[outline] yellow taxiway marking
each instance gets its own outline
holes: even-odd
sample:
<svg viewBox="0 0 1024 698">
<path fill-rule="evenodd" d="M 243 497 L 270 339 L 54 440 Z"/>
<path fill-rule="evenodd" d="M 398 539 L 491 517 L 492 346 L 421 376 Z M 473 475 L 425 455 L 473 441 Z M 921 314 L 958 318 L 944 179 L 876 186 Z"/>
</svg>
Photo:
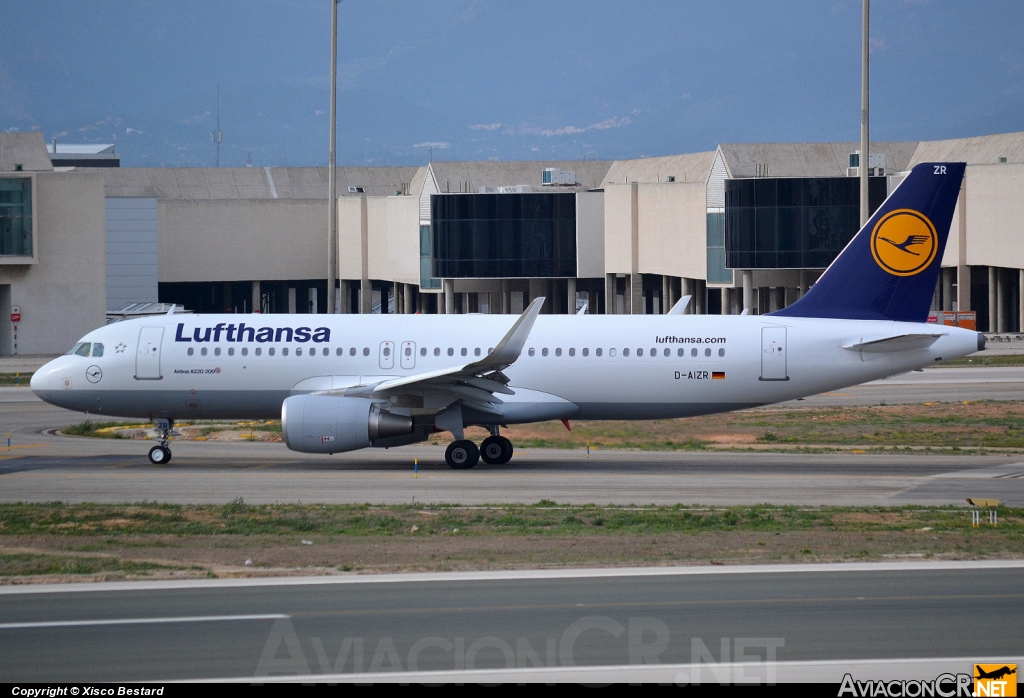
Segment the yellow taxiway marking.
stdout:
<svg viewBox="0 0 1024 698">
<path fill-rule="evenodd" d="M 6 447 L 6 451 L 17 449 L 35 448 L 44 447 L 44 444 L 17 444 Z"/>
</svg>

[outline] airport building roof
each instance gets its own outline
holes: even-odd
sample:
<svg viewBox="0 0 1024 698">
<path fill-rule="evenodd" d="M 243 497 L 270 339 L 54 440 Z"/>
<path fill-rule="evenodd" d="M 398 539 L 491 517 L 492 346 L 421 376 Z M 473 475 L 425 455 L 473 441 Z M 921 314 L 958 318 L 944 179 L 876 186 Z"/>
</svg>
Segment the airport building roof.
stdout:
<svg viewBox="0 0 1024 698">
<path fill-rule="evenodd" d="M 965 162 L 970 165 L 1009 163 L 1024 163 L 1024 132 L 1011 133 L 937 141 L 923 141 L 918 144 L 911 160 L 910 166 L 923 162 L 938 162 L 947 161 Z"/>
<path fill-rule="evenodd" d="M 630 182 L 651 183 L 668 182 L 670 177 L 674 177 L 674 182 L 707 182 L 716 155 L 715 151 L 704 152 L 660 157 L 615 161 L 609 169 L 605 177 L 605 184 L 620 184 Z"/>
<path fill-rule="evenodd" d="M 53 171 L 53 166 L 47 154 L 42 133 L 38 132 L 29 132 L 21 133 L 0 133 L 0 172 L 8 172 L 16 170 L 19 164 L 24 171 Z"/>
<path fill-rule="evenodd" d="M 861 148 L 859 142 L 836 142 L 832 143 L 775 143 L 721 144 L 719 148 L 723 155 L 730 178 L 749 178 L 757 176 L 784 177 L 844 177 L 848 175 L 849 155 Z M 871 154 L 882 153 L 886 155 L 886 173 L 904 171 L 918 146 L 918 142 L 872 142 Z M 767 165 L 767 176 L 757 167 Z"/>
<path fill-rule="evenodd" d="M 439 192 L 444 193 L 478 193 L 481 187 L 498 187 L 522 185 L 531 186 L 541 190 L 544 169 L 551 168 L 575 172 L 578 186 L 557 186 L 557 190 L 583 190 L 600 188 L 612 161 L 485 161 L 473 162 L 433 161 L 431 166 Z"/>
<path fill-rule="evenodd" d="M 170 200 L 290 199 L 328 199 L 328 167 L 315 168 L 130 168 L 108 169 L 78 168 L 99 173 L 105 177 L 106 197 L 148 197 Z M 386 196 L 407 190 L 418 169 L 414 167 L 339 167 L 337 171 L 337 191 L 339 196 Z"/>
</svg>

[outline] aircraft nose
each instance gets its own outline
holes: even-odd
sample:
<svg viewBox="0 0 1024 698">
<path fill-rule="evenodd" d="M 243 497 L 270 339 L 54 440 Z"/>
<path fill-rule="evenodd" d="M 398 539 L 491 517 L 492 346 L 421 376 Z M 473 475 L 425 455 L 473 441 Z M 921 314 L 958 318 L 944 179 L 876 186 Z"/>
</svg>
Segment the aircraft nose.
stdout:
<svg viewBox="0 0 1024 698">
<path fill-rule="evenodd" d="M 49 362 L 35 372 L 30 381 L 30 387 L 38 396 L 43 397 L 44 393 L 61 389 L 62 370 L 64 362 L 62 356 Z"/>
</svg>

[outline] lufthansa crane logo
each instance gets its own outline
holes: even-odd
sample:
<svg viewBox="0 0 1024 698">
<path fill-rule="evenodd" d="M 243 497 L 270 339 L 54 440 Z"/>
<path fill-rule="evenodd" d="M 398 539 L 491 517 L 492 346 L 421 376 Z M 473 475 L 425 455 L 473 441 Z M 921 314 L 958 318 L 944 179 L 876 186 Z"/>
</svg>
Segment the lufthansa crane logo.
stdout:
<svg viewBox="0 0 1024 698">
<path fill-rule="evenodd" d="M 938 236 L 932 222 L 921 213 L 910 209 L 897 209 L 888 213 L 876 224 L 871 237 L 871 251 L 874 259 L 878 265 L 891 274 L 898 276 L 913 276 L 928 268 L 938 252 Z"/>
</svg>

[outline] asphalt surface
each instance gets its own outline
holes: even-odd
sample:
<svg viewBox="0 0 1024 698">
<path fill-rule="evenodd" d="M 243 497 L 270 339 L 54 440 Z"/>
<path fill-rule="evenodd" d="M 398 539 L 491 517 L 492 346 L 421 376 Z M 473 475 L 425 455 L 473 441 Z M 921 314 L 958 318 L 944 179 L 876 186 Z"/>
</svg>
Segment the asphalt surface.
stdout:
<svg viewBox="0 0 1024 698">
<path fill-rule="evenodd" d="M 768 453 L 760 452 L 660 452 L 584 451 L 520 449 L 506 466 L 479 466 L 471 471 L 452 471 L 444 464 L 442 448 L 419 445 L 390 450 L 371 449 L 332 457 L 290 453 L 282 444 L 191 442 L 173 442 L 174 459 L 167 466 L 151 466 L 146 457 L 146 442 L 63 437 L 46 432 L 81 421 L 84 416 L 42 403 L 26 388 L 0 388 L 0 439 L 11 433 L 10 451 L 0 442 L 0 501 L 117 502 L 151 500 L 185 503 L 225 503 L 240 497 L 251 503 L 294 501 L 334 503 L 388 503 L 437 502 L 467 504 L 533 502 L 546 498 L 565 503 L 630 504 L 748 504 L 752 503 L 861 505 L 882 504 L 961 504 L 965 497 L 996 497 L 1011 505 L 1024 505 L 1024 456 L 985 456 Z M 871 404 L 939 400 L 1024 399 L 1024 367 L 986 368 L 934 368 L 791 403 L 798 405 Z"/>
<path fill-rule="evenodd" d="M 499 668 L 542 666 L 616 666 L 642 663 L 675 664 L 728 661 L 768 662 L 816 662 L 831 666 L 838 683 L 846 661 L 899 659 L 1012 657 L 1020 653 L 1019 623 L 1024 607 L 1020 561 L 977 567 L 969 563 L 793 567 L 786 572 L 754 569 L 626 570 L 554 573 L 456 574 L 292 582 L 246 582 L 231 586 L 115 584 L 102 589 L 0 589 L 0 682 L 80 682 L 231 678 Z M 969 661 L 946 671 L 970 671 Z"/>
</svg>

